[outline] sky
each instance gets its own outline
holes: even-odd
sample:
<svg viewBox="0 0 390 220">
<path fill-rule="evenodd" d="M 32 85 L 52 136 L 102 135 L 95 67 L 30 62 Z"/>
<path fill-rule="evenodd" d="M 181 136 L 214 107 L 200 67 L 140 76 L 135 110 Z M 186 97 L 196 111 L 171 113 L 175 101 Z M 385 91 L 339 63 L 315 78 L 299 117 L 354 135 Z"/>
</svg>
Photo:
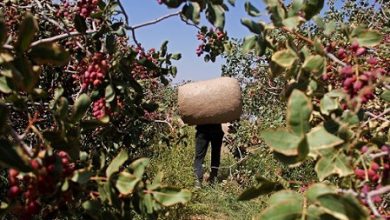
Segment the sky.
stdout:
<svg viewBox="0 0 390 220">
<path fill-rule="evenodd" d="M 224 61 L 220 56 L 215 63 L 209 62 L 204 62 L 203 57 L 198 57 L 195 52 L 196 48 L 201 42 L 196 39 L 197 30 L 195 27 L 185 24 L 178 16 L 167 19 L 159 23 L 141 28 L 136 30 L 136 35 L 137 39 L 145 49 L 156 48 L 160 48 L 160 46 L 165 40 L 169 40 L 168 47 L 168 51 L 172 53 L 180 52 L 182 55 L 182 59 L 173 63 L 178 69 L 177 77 L 172 82 L 178 83 L 184 80 L 190 80 L 195 81 L 215 78 L 221 75 L 221 66 Z M 156 19 L 162 16 L 178 11 L 180 9 L 169 9 L 164 5 L 159 5 L 156 0 L 123 0 L 123 5 L 128 14 L 130 25 L 135 25 Z M 237 0 L 235 8 L 229 5 L 229 10 L 226 15 L 225 27 L 230 37 L 238 38 L 242 38 L 251 33 L 240 23 L 240 19 L 244 17 L 249 17 L 244 10 L 244 0 Z M 261 19 L 266 19 L 265 7 L 261 0 L 251 1 L 262 13 Z M 203 13 L 201 24 L 211 25 L 205 19 Z"/>
</svg>

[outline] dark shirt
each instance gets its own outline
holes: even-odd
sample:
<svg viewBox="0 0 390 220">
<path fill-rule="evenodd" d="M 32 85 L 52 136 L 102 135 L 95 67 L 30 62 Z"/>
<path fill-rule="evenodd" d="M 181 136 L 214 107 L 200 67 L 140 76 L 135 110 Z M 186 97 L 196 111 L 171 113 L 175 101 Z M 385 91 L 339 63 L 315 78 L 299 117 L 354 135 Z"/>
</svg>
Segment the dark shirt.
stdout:
<svg viewBox="0 0 390 220">
<path fill-rule="evenodd" d="M 196 129 L 198 132 L 215 133 L 223 133 L 222 127 L 221 124 L 205 124 L 203 125 L 198 125 L 197 124 Z"/>
</svg>

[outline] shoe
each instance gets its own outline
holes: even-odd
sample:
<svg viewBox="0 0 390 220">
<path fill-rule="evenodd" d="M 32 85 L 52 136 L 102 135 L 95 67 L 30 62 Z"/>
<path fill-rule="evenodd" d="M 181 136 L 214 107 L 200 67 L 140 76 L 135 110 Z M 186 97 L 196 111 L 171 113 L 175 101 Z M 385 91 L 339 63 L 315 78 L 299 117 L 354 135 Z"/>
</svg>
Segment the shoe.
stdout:
<svg viewBox="0 0 390 220">
<path fill-rule="evenodd" d="M 208 183 L 212 185 L 217 183 L 218 180 L 217 177 L 212 175 L 213 176 L 210 176 L 207 180 Z"/>
<path fill-rule="evenodd" d="M 202 188 L 202 184 L 200 180 L 195 180 L 195 185 L 193 186 L 197 189 L 201 189 Z"/>
</svg>

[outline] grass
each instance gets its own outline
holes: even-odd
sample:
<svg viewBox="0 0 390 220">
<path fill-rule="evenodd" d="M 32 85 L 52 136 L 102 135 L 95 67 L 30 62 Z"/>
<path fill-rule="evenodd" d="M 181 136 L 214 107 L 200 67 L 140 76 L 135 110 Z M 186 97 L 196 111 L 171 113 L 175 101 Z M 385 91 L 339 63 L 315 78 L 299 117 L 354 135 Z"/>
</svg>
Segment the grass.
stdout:
<svg viewBox="0 0 390 220">
<path fill-rule="evenodd" d="M 231 176 L 236 174 L 234 167 L 232 171 L 226 168 L 220 170 L 219 175 L 220 182 L 212 186 L 206 185 L 197 191 L 194 187 L 193 158 L 195 148 L 193 140 L 187 147 L 178 145 L 174 147 L 159 146 L 155 148 L 154 154 L 151 158 L 151 169 L 153 173 L 162 172 L 164 176 L 163 183 L 170 185 L 188 189 L 192 191 L 192 198 L 190 202 L 183 206 L 178 206 L 173 209 L 169 209 L 162 218 L 171 219 L 251 219 L 252 216 L 258 213 L 266 206 L 265 201 L 265 197 L 254 200 L 242 202 L 237 200 L 238 196 L 245 190 L 246 186 Z M 221 167 L 226 167 L 232 164 L 236 161 L 227 150 L 222 154 Z M 205 161 L 205 177 L 209 171 L 210 161 L 210 150 Z M 194 139 L 194 134 L 191 130 L 190 138 Z"/>
<path fill-rule="evenodd" d="M 192 191 L 192 200 L 186 204 L 167 209 L 159 219 L 206 219 L 220 219 L 224 220 L 235 219 L 241 220 L 250 219 L 257 214 L 261 212 L 267 205 L 268 196 L 260 196 L 259 198 L 248 201 L 238 201 L 237 198 L 247 188 L 255 183 L 255 175 L 260 175 L 271 180 L 284 182 L 289 188 L 298 190 L 300 186 L 318 179 L 317 178 L 313 168 L 314 164 L 309 161 L 304 163 L 298 168 L 291 169 L 283 165 L 276 160 L 265 146 L 259 148 L 246 160 L 238 165 L 226 146 L 222 152 L 221 168 L 219 172 L 219 183 L 213 186 L 207 185 L 198 190 L 194 188 L 193 160 L 194 150 L 194 129 L 187 130 L 189 134 L 189 146 L 179 145 L 172 147 L 168 147 L 164 145 L 155 146 L 153 155 L 150 156 L 151 160 L 151 175 L 155 175 L 158 171 L 164 174 L 163 182 L 168 185 L 188 189 Z M 210 161 L 210 149 L 205 160 L 205 177 L 209 171 Z M 230 169 L 226 168 L 233 164 L 237 164 Z"/>
</svg>

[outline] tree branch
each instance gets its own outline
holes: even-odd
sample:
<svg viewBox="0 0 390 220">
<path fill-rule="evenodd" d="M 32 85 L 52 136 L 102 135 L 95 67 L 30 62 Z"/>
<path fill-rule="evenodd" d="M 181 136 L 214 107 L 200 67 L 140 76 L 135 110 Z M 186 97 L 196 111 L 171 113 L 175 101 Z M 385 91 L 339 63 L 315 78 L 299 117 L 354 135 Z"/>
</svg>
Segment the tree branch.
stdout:
<svg viewBox="0 0 390 220">
<path fill-rule="evenodd" d="M 334 55 L 330 53 L 326 53 L 327 57 L 331 59 L 337 63 L 343 66 L 346 66 L 347 64 L 340 60 Z"/>
<path fill-rule="evenodd" d="M 187 20 L 182 17 L 184 16 L 182 16 L 180 17 L 182 21 L 186 23 L 188 25 L 193 26 L 199 30 L 201 29 L 199 26 L 194 23 L 192 23 Z"/>
<path fill-rule="evenodd" d="M 367 202 L 372 212 L 375 216 L 379 217 L 381 216 L 372 200 L 372 197 L 379 195 L 386 194 L 384 193 L 390 192 L 390 184 L 379 189 L 371 191 L 367 193 Z"/>
<path fill-rule="evenodd" d="M 24 142 L 16 132 L 14 129 L 10 128 L 10 133 L 11 135 L 15 140 L 22 148 L 25 153 L 30 157 L 34 156 L 33 155 L 33 152 L 31 150 Z"/>
<path fill-rule="evenodd" d="M 32 42 L 30 46 L 31 47 L 35 46 L 41 43 L 46 43 L 60 40 L 65 39 L 71 37 L 73 37 L 83 35 L 83 33 L 81 33 L 77 31 L 72 31 L 74 32 L 71 32 L 54 36 L 52 37 L 42 39 Z M 3 45 L 3 48 L 6 49 L 13 49 L 15 48 L 11 45 Z M 92 34 L 98 32 L 95 30 L 87 30 L 85 34 Z"/>
<path fill-rule="evenodd" d="M 140 46 L 140 43 L 137 41 L 135 31 L 134 29 L 131 29 L 132 35 L 132 37 L 134 41 L 137 46 Z"/>
<path fill-rule="evenodd" d="M 381 152 L 373 154 L 370 154 L 369 157 L 373 160 L 377 158 L 383 157 L 384 156 L 388 156 L 389 154 L 386 150 L 385 152 Z"/>
<path fill-rule="evenodd" d="M 83 33 L 77 32 L 79 31 L 75 31 L 73 32 L 67 33 L 51 37 L 43 39 L 38 40 L 32 43 L 31 42 L 31 47 L 38 45 L 36 44 L 51 42 L 60 40 L 65 39 L 71 37 L 73 37 L 83 35 Z M 98 32 L 95 30 L 87 30 L 85 34 L 92 34 Z"/>
<path fill-rule="evenodd" d="M 282 27 L 282 31 L 283 30 L 289 33 L 293 34 L 299 38 L 300 39 L 304 41 L 313 46 L 314 44 L 314 42 L 310 39 L 302 35 L 295 31 L 293 31 L 285 27 Z M 337 58 L 337 57 L 330 53 L 325 53 L 327 57 L 339 64 L 343 66 L 346 66 L 347 64 Z"/>
<path fill-rule="evenodd" d="M 168 121 L 164 120 L 154 120 L 154 122 L 159 123 L 164 123 L 168 125 L 170 128 L 172 132 L 174 129 L 173 127 Z"/>
<path fill-rule="evenodd" d="M 160 22 L 168 18 L 179 15 L 182 12 L 178 11 L 173 13 L 172 13 L 161 17 L 154 20 L 143 23 L 137 25 L 131 26 L 126 26 L 126 29 L 129 30 L 133 30 L 143 27 L 155 24 Z"/>
<path fill-rule="evenodd" d="M 58 27 L 63 31 L 69 34 L 69 30 L 64 27 L 61 25 L 56 21 L 50 18 L 43 13 L 38 14 L 40 15 L 46 20 L 54 25 Z"/>
<path fill-rule="evenodd" d="M 380 113 L 382 114 L 376 115 L 375 115 L 370 112 L 365 112 L 365 114 L 371 116 L 372 118 L 366 121 L 362 126 L 364 126 L 369 123 L 369 121 L 375 120 L 376 119 L 380 119 L 385 121 L 389 121 L 381 116 L 383 116 L 389 113 L 390 112 L 390 108 L 386 109 L 385 108 L 384 112 Z"/>
<path fill-rule="evenodd" d="M 128 16 L 123 7 L 123 6 L 119 0 L 118 1 L 119 5 L 123 14 L 124 15 L 126 20 L 126 24 L 125 29 L 130 30 L 132 34 L 132 37 L 134 41 L 137 46 L 140 46 L 140 44 L 137 40 L 136 37 L 135 30 L 139 28 L 155 24 L 164 20 L 171 17 L 179 15 L 182 12 L 178 11 L 161 17 L 154 20 L 143 23 L 137 25 L 131 26 L 129 26 L 128 21 Z"/>
<path fill-rule="evenodd" d="M 129 18 L 126 11 L 125 10 L 120 0 L 117 0 L 118 3 L 123 15 L 124 15 L 126 24 L 127 27 L 129 24 Z"/>
<path fill-rule="evenodd" d="M 293 31 L 285 27 L 282 27 L 282 31 L 283 30 L 289 33 L 293 34 L 299 38 L 300 39 L 306 42 L 311 45 L 314 45 L 314 42 L 310 39 L 302 35 L 295 31 Z"/>
</svg>

